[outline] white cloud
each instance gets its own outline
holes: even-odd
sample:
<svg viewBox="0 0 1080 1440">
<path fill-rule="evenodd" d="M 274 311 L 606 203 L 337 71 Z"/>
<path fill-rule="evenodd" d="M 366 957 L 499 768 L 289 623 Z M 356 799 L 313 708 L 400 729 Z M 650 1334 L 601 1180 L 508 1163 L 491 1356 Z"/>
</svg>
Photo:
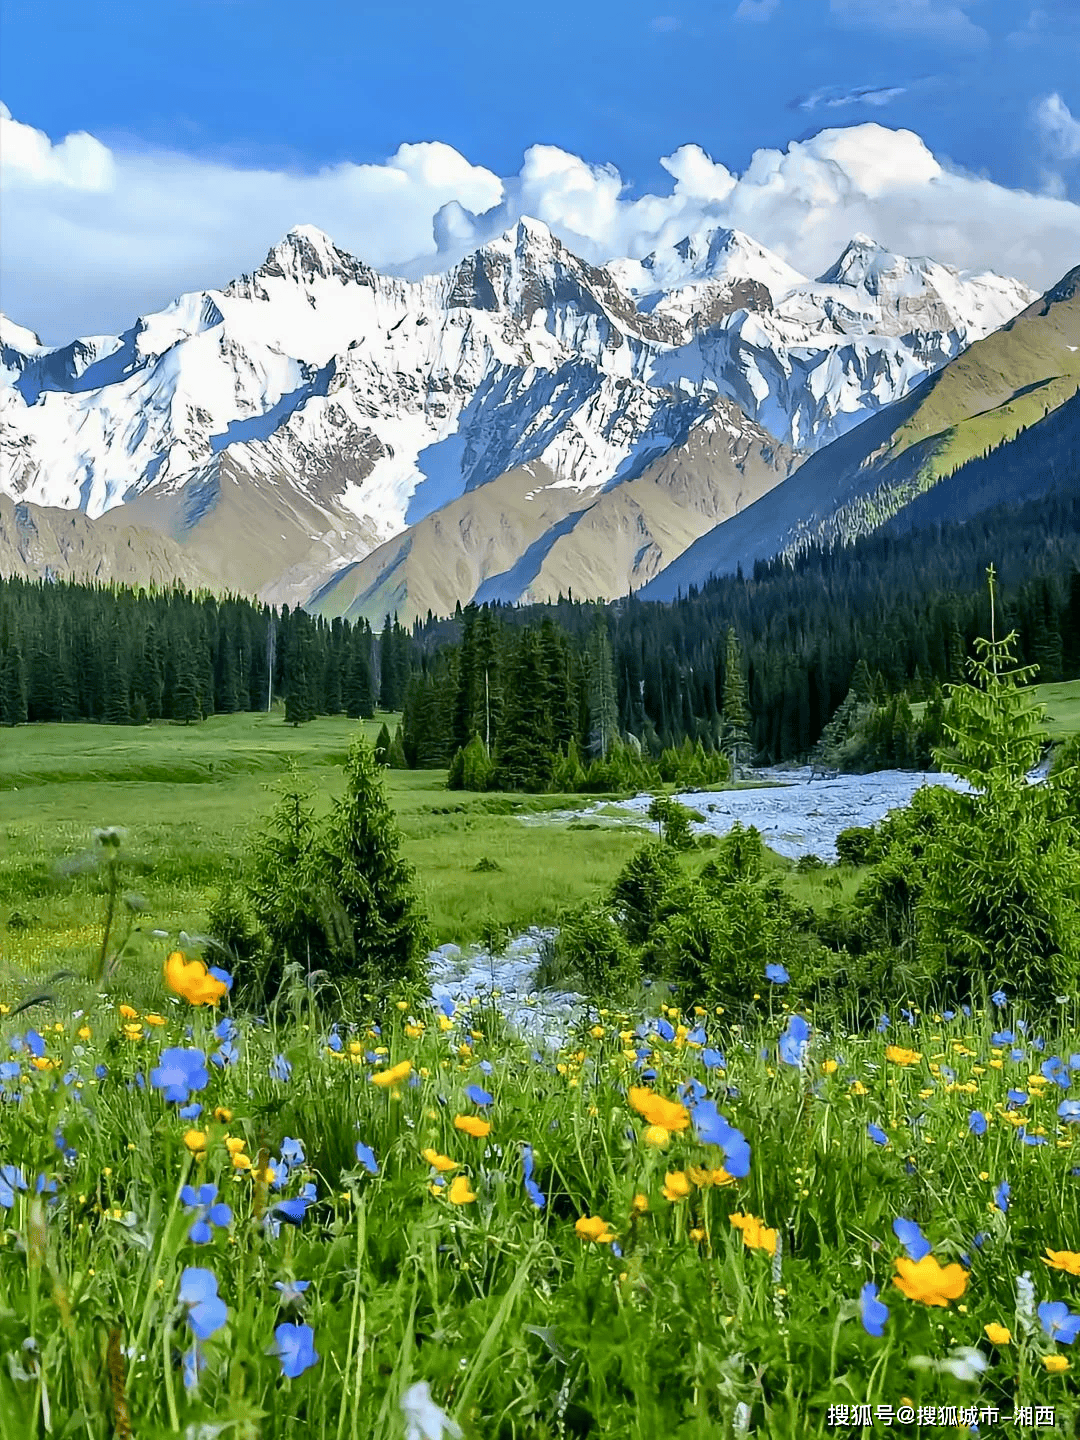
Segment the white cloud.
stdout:
<svg viewBox="0 0 1080 1440">
<path fill-rule="evenodd" d="M 857 27 L 877 30 L 892 34 L 920 37 L 967 47 L 983 47 L 989 43 L 989 35 L 967 15 L 962 0 L 830 0 L 830 11 L 838 21 Z"/>
<path fill-rule="evenodd" d="M 1041 132 L 1046 147 L 1055 158 L 1066 160 L 1076 159 L 1080 154 L 1080 120 L 1073 116 L 1068 106 L 1057 92 L 1041 99 L 1035 110 L 1036 123 Z"/>
<path fill-rule="evenodd" d="M 833 86 L 825 87 L 793 101 L 790 107 L 809 111 L 820 106 L 827 108 L 840 108 L 853 104 L 865 104 L 878 108 L 907 93 L 907 86 L 896 85 L 892 86 L 861 86 L 845 89 Z"/>
<path fill-rule="evenodd" d="M 734 14 L 734 18 L 738 20 L 748 20 L 754 22 L 764 22 L 770 19 L 778 7 L 780 0 L 741 0 Z"/>
<path fill-rule="evenodd" d="M 596 264 L 623 254 L 637 259 L 706 225 L 735 225 L 806 273 L 824 272 L 853 234 L 862 230 L 902 254 L 927 255 L 962 268 L 991 268 L 1045 289 L 1074 265 L 1080 250 L 1080 209 L 1049 176 L 1040 195 L 1008 189 L 939 161 L 914 132 L 871 124 L 829 129 L 780 149 L 758 149 L 741 176 L 691 143 L 660 159 L 673 182 L 669 193 L 630 197 L 620 172 L 545 144 L 529 148 L 516 175 L 500 178 L 442 143 L 405 144 L 383 165 L 340 164 L 309 175 L 237 166 L 174 153 L 113 152 L 88 135 L 52 142 L 3 115 L 2 171 L 4 230 L 0 261 L 0 287 L 7 312 L 54 344 L 80 334 L 116 332 L 186 290 L 218 286 L 254 267 L 292 225 L 310 222 L 376 268 L 412 276 L 445 268 L 525 215 L 543 219 L 572 250 Z M 1063 127 L 1067 109 L 1052 110 Z"/>
</svg>

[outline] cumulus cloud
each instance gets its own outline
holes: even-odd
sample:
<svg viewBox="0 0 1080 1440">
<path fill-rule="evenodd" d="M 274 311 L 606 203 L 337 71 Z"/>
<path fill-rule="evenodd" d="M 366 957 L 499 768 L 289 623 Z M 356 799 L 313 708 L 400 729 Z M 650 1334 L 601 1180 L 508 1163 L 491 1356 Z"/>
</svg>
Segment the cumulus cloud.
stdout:
<svg viewBox="0 0 1080 1440">
<path fill-rule="evenodd" d="M 443 270 L 526 215 L 542 220 L 576 253 L 596 264 L 621 255 L 638 259 L 703 227 L 722 225 L 741 229 L 806 274 L 822 274 L 857 230 L 900 253 L 930 256 L 962 268 L 993 269 L 1045 289 L 1074 265 L 1080 249 L 1080 207 L 1050 186 L 1040 195 L 1008 189 L 939 161 L 915 132 L 870 123 L 827 130 L 779 149 L 758 149 L 741 176 L 692 143 L 659 160 L 672 182 L 667 193 L 631 197 L 621 173 L 548 144 L 529 148 L 516 175 L 500 178 L 441 142 L 404 145 L 382 165 L 341 164 L 310 174 L 240 167 L 169 152 L 113 152 L 90 136 L 51 140 L 5 115 L 0 116 L 4 228 L 0 262 L 0 287 L 12 318 L 37 329 L 48 343 L 62 343 L 74 335 L 116 332 L 184 291 L 220 286 L 257 263 L 293 224 L 313 223 L 377 269 L 409 276 Z M 1063 102 L 1051 110 L 1063 135 L 1070 135 Z"/>
<path fill-rule="evenodd" d="M 1056 159 L 1071 160 L 1080 156 L 1080 120 L 1073 116 L 1068 106 L 1057 92 L 1041 99 L 1036 108 L 1035 119 L 1047 149 Z"/>
<path fill-rule="evenodd" d="M 848 25 L 968 47 L 983 47 L 989 43 L 988 33 L 973 22 L 967 13 L 961 0 L 902 0 L 898 3 L 891 3 L 887 0 L 830 0 L 830 12 L 839 22 Z"/>
</svg>

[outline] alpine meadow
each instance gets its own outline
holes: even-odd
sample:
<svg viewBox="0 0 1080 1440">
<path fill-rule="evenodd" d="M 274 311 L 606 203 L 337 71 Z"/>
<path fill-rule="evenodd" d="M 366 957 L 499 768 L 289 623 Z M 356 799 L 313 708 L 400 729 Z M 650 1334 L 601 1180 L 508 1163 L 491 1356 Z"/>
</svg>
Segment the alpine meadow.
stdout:
<svg viewBox="0 0 1080 1440">
<path fill-rule="evenodd" d="M 1067 2 L 744 0 L 661 16 L 638 4 L 367 8 L 203 0 L 101 11 L 8 0 L 0 129 L 0 1419 L 0 1440 L 817 1440 L 828 1437 L 1080 1435 L 1080 21 Z"/>
</svg>

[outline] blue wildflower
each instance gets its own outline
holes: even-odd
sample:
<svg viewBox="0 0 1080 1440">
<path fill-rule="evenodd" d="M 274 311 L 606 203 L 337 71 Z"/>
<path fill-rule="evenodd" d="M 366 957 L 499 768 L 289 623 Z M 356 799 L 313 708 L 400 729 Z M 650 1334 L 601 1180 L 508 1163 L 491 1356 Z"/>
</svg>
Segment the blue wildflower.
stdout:
<svg viewBox="0 0 1080 1440">
<path fill-rule="evenodd" d="M 997 1046 L 1003 1046 L 1006 1044 L 1012 1044 L 1015 1040 L 1015 1033 L 1009 1029 L 1005 1029 L 1000 1031 L 994 1032 L 991 1036 L 991 1044 Z"/>
<path fill-rule="evenodd" d="M 685 1038 L 688 1045 L 699 1046 L 705 1046 L 707 1038 L 704 1026 L 700 1024 L 690 1030 Z"/>
<path fill-rule="evenodd" d="M 1070 1124 L 1080 1123 L 1080 1099 L 1068 1099 L 1062 1101 L 1057 1110 L 1057 1114 L 1063 1123 Z"/>
<path fill-rule="evenodd" d="M 1007 1181 L 1003 1181 L 995 1188 L 994 1195 L 994 1205 L 1003 1213 L 1007 1212 L 1009 1204 L 1009 1198 L 1011 1191 L 1011 1186 Z"/>
<path fill-rule="evenodd" d="M 911 1259 L 917 1262 L 930 1253 L 931 1247 L 917 1223 L 902 1216 L 893 1221 L 893 1231 Z"/>
<path fill-rule="evenodd" d="M 227 1322 L 228 1306 L 218 1297 L 216 1277 L 210 1270 L 188 1267 L 182 1272 L 179 1296 L 180 1303 L 187 1309 L 188 1324 L 198 1339 L 208 1339 Z"/>
<path fill-rule="evenodd" d="M 1052 1056 L 1040 1063 L 1040 1072 L 1045 1079 L 1052 1081 L 1060 1087 L 1067 1089 L 1071 1083 L 1069 1070 L 1064 1061 L 1059 1056 Z"/>
<path fill-rule="evenodd" d="M 194 1102 L 180 1107 L 177 1112 L 179 1117 L 185 1119 L 194 1120 L 202 1113 L 203 1107 L 201 1103 L 197 1102 Z"/>
<path fill-rule="evenodd" d="M 181 1199 L 187 1213 L 194 1214 L 195 1218 L 188 1232 L 188 1239 L 196 1245 L 208 1244 L 212 1239 L 213 1227 L 226 1228 L 232 1221 L 232 1211 L 228 1204 L 217 1202 L 218 1190 L 217 1184 L 209 1183 L 196 1188 L 186 1184 L 181 1191 Z"/>
<path fill-rule="evenodd" d="M 1007 996 L 1003 989 L 998 989 L 991 993 L 990 999 L 996 1008 L 1003 1008 L 1007 1003 Z"/>
<path fill-rule="evenodd" d="M 320 1358 L 314 1347 L 314 1332 L 311 1326 L 304 1324 L 298 1325 L 283 1321 L 275 1330 L 275 1343 L 269 1352 L 279 1357 L 283 1376 L 291 1380 L 316 1364 Z"/>
<path fill-rule="evenodd" d="M 465 1090 L 465 1094 L 472 1103 L 478 1107 L 483 1108 L 490 1106 L 493 1102 L 493 1096 L 488 1092 L 476 1084 L 469 1084 Z"/>
<path fill-rule="evenodd" d="M 859 1314 L 862 1325 L 868 1334 L 879 1339 L 883 1333 L 883 1328 L 889 1317 L 889 1311 L 885 1304 L 880 1301 L 878 1287 L 871 1282 L 867 1282 L 861 1289 L 859 1297 Z"/>
<path fill-rule="evenodd" d="M 164 1100 L 181 1104 L 187 1103 L 192 1091 L 201 1091 L 210 1081 L 203 1050 L 169 1047 L 161 1051 L 159 1065 L 152 1070 L 150 1076 L 151 1084 L 162 1091 Z"/>
<path fill-rule="evenodd" d="M 288 1166 L 298 1166 L 305 1164 L 305 1155 L 302 1143 L 299 1139 L 291 1137 L 285 1137 L 282 1141 L 280 1149 L 281 1158 Z"/>
<path fill-rule="evenodd" d="M 1053 1340 L 1063 1344 L 1072 1344 L 1080 1333 L 1080 1315 L 1071 1313 L 1065 1301 L 1042 1302 L 1038 1307 L 1039 1320 L 1046 1335 Z"/>
<path fill-rule="evenodd" d="M 15 1191 L 26 1191 L 28 1187 L 26 1178 L 22 1168 L 9 1164 L 0 1165 L 0 1207 L 11 1209 L 15 1205 Z"/>
<path fill-rule="evenodd" d="M 522 1144 L 522 1160 L 525 1189 L 533 1205 L 538 1209 L 543 1209 L 546 1204 L 546 1197 L 540 1189 L 534 1178 L 534 1160 L 532 1148 L 529 1144 Z"/>
<path fill-rule="evenodd" d="M 774 984 L 783 985 L 790 982 L 790 975 L 786 968 L 781 964 L 777 963 L 768 963 L 765 968 L 765 975 L 768 980 Z"/>
<path fill-rule="evenodd" d="M 973 1110 L 969 1115 L 969 1129 L 972 1134 L 979 1136 L 985 1134 L 988 1124 L 986 1115 L 979 1110 Z"/>
<path fill-rule="evenodd" d="M 274 1286 L 279 1292 L 281 1297 L 279 1302 L 282 1308 L 289 1308 L 301 1305 L 304 1293 L 309 1287 L 311 1282 L 306 1280 L 300 1281 L 289 1280 L 284 1282 L 280 1281 L 274 1282 Z"/>
<path fill-rule="evenodd" d="M 230 973 L 219 967 L 215 966 L 209 966 L 208 971 L 209 975 L 221 983 L 225 985 L 227 992 L 231 992 L 233 985 L 233 978 Z"/>
<path fill-rule="evenodd" d="M 809 1038 L 810 1026 L 802 1016 L 794 1014 L 789 1017 L 787 1028 L 779 1039 L 779 1056 L 783 1063 L 792 1066 L 801 1065 Z"/>
<path fill-rule="evenodd" d="M 726 1069 L 726 1062 L 723 1053 L 716 1049 L 708 1047 L 702 1050 L 701 1059 L 704 1066 L 708 1069 Z"/>
<path fill-rule="evenodd" d="M 211 1061 L 217 1068 L 222 1069 L 237 1062 L 239 1058 L 239 1049 L 233 1041 L 227 1041 L 210 1057 Z"/>
<path fill-rule="evenodd" d="M 284 1083 L 290 1079 L 292 1072 L 291 1062 L 282 1054 L 276 1054 L 270 1064 L 269 1071 L 271 1078 Z"/>
<path fill-rule="evenodd" d="M 890 1023 L 890 1019 L 888 1015 L 884 1013 L 879 1017 L 876 1029 L 880 1033 L 884 1033 L 888 1028 Z"/>
<path fill-rule="evenodd" d="M 715 1145 L 724 1152 L 724 1169 L 735 1178 L 743 1178 L 749 1174 L 751 1154 L 749 1143 L 741 1132 L 730 1124 L 718 1111 L 715 1103 L 709 1100 L 702 1100 L 695 1104 L 690 1111 L 692 1123 L 698 1140 L 705 1144 Z"/>
<path fill-rule="evenodd" d="M 379 1168 L 373 1149 L 361 1141 L 357 1141 L 355 1147 L 356 1158 L 372 1176 L 378 1176 Z"/>
<path fill-rule="evenodd" d="M 186 1390 L 192 1392 L 196 1390 L 202 1371 L 206 1369 L 207 1360 L 199 1348 L 197 1342 L 194 1342 L 190 1350 L 186 1351 L 182 1357 L 183 1381 Z"/>
<path fill-rule="evenodd" d="M 1007 1092 L 1007 1098 L 1010 1108 L 1020 1108 L 1027 1104 L 1029 1099 L 1028 1092 L 1010 1088 Z"/>
<path fill-rule="evenodd" d="M 867 1124 L 867 1133 L 874 1143 L 880 1146 L 884 1146 L 889 1143 L 887 1135 L 883 1129 L 874 1123 Z"/>
<path fill-rule="evenodd" d="M 674 1028 L 666 1018 L 662 1017 L 655 1022 L 655 1030 L 665 1042 L 670 1042 L 674 1040 L 675 1036 L 675 1032 Z"/>
</svg>

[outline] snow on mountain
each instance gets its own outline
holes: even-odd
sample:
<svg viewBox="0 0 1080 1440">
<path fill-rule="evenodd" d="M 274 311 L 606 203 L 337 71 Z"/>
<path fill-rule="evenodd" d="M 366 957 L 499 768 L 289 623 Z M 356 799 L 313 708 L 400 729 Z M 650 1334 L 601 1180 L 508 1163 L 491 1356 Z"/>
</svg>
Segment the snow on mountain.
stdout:
<svg viewBox="0 0 1080 1440">
<path fill-rule="evenodd" d="M 227 511 L 226 491 L 250 542 L 268 486 L 295 521 L 265 538 L 260 585 L 309 562 L 294 552 L 298 535 L 320 540 L 318 565 L 332 556 L 347 563 L 473 489 L 522 466 L 542 465 L 552 485 L 590 491 L 634 478 L 712 414 L 717 396 L 730 400 L 781 442 L 815 450 L 907 391 L 967 345 L 1007 321 L 1035 296 L 1018 282 L 893 255 L 857 235 L 827 274 L 812 282 L 738 230 L 705 230 L 645 259 L 593 267 L 570 253 L 539 220 L 525 219 L 445 273 L 411 281 L 379 275 L 311 225 L 292 229 L 257 268 L 221 290 L 189 293 L 115 337 L 92 337 L 52 350 L 6 319 L 0 329 L 0 492 L 38 505 L 80 509 L 92 518 L 137 499 L 179 538 Z"/>
</svg>

